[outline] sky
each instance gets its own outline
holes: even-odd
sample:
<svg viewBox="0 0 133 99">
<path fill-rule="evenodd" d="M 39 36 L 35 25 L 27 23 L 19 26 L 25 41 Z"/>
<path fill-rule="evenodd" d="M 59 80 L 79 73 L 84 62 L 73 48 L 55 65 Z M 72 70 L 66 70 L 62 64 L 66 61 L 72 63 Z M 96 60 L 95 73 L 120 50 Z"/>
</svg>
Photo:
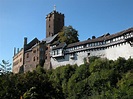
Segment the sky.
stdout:
<svg viewBox="0 0 133 99">
<path fill-rule="evenodd" d="M 44 39 L 46 37 L 45 32 L 46 34 L 46 24 L 45 19 L 46 15 L 53 11 L 54 7 L 55 4 L 56 6 L 56 11 L 60 12 L 65 15 L 65 26 L 69 26 L 70 25 L 75 29 L 78 31 L 79 36 L 79 40 L 82 41 L 92 37 L 93 35 L 97 37 L 106 33 L 108 33 L 113 34 L 129 28 L 133 26 L 133 0 L 0 0 L 0 64 L 3 59 L 5 60 L 9 60 L 10 63 L 12 63 L 13 51 L 14 47 L 18 48 L 22 48 L 23 46 L 23 41 L 24 37 L 27 37 L 29 42 L 36 37 L 40 40 Z"/>
</svg>

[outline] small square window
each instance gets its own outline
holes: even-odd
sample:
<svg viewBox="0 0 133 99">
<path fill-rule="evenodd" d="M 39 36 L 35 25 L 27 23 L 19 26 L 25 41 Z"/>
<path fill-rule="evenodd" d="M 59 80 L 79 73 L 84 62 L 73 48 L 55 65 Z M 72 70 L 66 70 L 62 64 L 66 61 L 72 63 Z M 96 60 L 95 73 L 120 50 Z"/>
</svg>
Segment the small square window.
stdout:
<svg viewBox="0 0 133 99">
<path fill-rule="evenodd" d="M 33 61 L 35 61 L 35 57 L 34 56 Z"/>
<path fill-rule="evenodd" d="M 36 50 L 34 50 L 33 53 L 36 53 Z"/>
</svg>

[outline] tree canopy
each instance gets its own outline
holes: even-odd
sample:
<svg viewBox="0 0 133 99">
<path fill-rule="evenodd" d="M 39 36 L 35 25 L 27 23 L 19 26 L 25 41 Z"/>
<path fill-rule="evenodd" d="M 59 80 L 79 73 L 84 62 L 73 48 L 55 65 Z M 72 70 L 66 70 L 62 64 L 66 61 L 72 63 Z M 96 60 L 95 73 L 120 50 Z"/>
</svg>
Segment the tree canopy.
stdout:
<svg viewBox="0 0 133 99">
<path fill-rule="evenodd" d="M 0 99 L 18 99 L 22 96 L 22 99 L 70 99 L 133 99 L 133 59 L 130 58 L 127 60 L 123 58 L 119 58 L 115 61 L 106 59 L 102 59 L 97 57 L 92 57 L 90 58 L 90 62 L 89 64 L 85 63 L 80 66 L 74 65 L 68 65 L 59 67 L 53 70 L 44 70 L 42 67 L 38 66 L 37 69 L 32 72 L 23 73 L 19 74 L 15 74 L 9 73 L 0 75 Z"/>
<path fill-rule="evenodd" d="M 66 42 L 66 44 L 71 44 L 72 43 L 79 42 L 78 35 L 78 31 L 73 28 L 72 26 L 67 26 L 69 27 L 65 26 L 64 26 L 62 30 L 60 31 L 58 37 L 59 35 L 59 41 L 62 42 Z"/>
</svg>

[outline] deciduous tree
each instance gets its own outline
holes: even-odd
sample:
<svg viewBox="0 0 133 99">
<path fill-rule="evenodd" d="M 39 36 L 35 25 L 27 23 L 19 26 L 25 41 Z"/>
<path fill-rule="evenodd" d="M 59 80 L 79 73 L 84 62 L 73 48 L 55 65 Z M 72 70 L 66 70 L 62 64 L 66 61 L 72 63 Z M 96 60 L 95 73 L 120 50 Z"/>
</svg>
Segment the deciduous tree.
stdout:
<svg viewBox="0 0 133 99">
<path fill-rule="evenodd" d="M 58 37 L 59 35 L 59 41 L 62 42 L 66 42 L 66 44 L 71 44 L 72 43 L 79 42 L 78 35 L 78 31 L 73 28 L 72 26 L 67 26 L 69 27 L 65 26 L 64 26 L 62 30 L 61 29 L 61 33 L 60 31 Z"/>
</svg>

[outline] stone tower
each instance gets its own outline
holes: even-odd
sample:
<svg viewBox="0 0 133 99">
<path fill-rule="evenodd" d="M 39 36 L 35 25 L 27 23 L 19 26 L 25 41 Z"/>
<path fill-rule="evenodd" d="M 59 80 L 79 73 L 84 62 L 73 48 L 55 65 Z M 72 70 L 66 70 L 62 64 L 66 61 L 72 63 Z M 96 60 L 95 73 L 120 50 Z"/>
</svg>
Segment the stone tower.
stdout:
<svg viewBox="0 0 133 99">
<path fill-rule="evenodd" d="M 62 14 L 58 12 L 54 9 L 53 12 L 49 13 L 46 17 L 46 38 L 49 37 L 50 37 L 56 34 L 63 28 L 64 24 L 64 14 Z"/>
</svg>

